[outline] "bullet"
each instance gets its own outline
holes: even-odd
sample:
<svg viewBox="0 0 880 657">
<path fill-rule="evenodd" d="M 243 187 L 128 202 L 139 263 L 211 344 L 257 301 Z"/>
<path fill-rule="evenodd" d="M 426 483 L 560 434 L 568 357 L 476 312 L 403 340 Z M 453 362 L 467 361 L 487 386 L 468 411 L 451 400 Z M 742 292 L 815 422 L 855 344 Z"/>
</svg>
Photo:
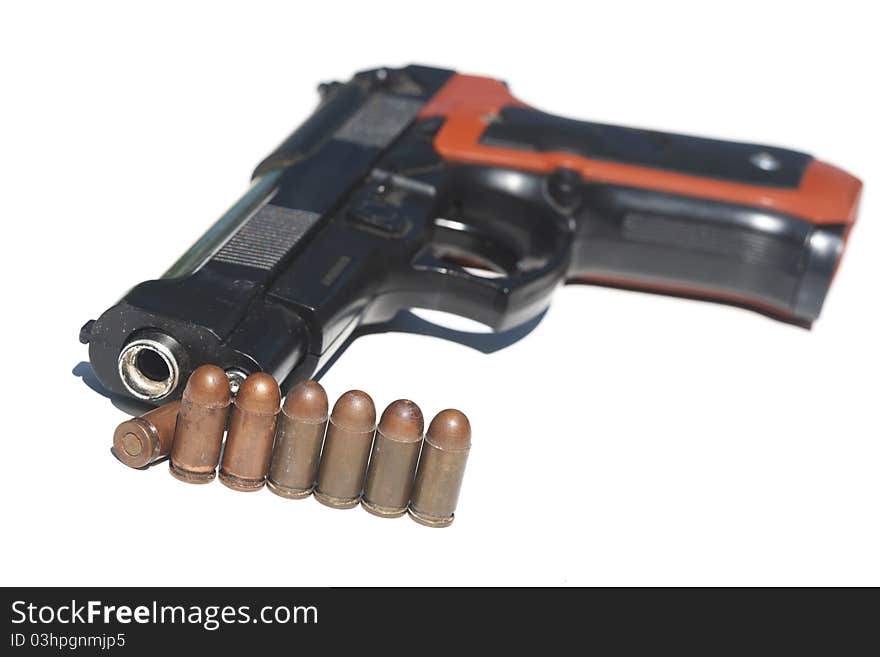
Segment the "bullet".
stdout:
<svg viewBox="0 0 880 657">
<path fill-rule="evenodd" d="M 467 417 L 457 409 L 447 409 L 437 414 L 430 424 L 424 443 L 418 467 L 409 508 L 410 517 L 421 524 L 432 527 L 446 527 L 453 521 L 471 442 L 471 429 Z"/>
<path fill-rule="evenodd" d="M 361 504 L 366 511 L 381 517 L 400 517 L 406 513 L 423 438 L 424 422 L 422 412 L 416 404 L 409 400 L 397 400 L 388 406 L 381 416 L 372 450 Z"/>
<path fill-rule="evenodd" d="M 333 508 L 348 509 L 357 505 L 362 491 L 365 473 L 375 430 L 376 413 L 374 403 L 367 393 L 357 390 L 347 392 L 336 402 L 330 417 L 319 468 L 315 496 L 318 501 Z"/>
<path fill-rule="evenodd" d="M 246 492 L 258 490 L 264 486 L 275 436 L 276 421 L 280 408 L 281 396 L 278 384 L 270 374 L 256 373 L 247 377 L 241 385 L 235 398 L 219 476 L 221 483 L 232 489 Z"/>
<path fill-rule="evenodd" d="M 183 392 L 171 454 L 170 473 L 178 479 L 188 483 L 208 483 L 214 479 L 219 460 L 231 396 L 227 376 L 221 368 L 213 365 L 203 365 L 193 372 Z"/>
<path fill-rule="evenodd" d="M 324 388 L 316 381 L 308 381 L 293 388 L 285 399 L 278 422 L 268 481 L 269 491 L 286 498 L 299 499 L 309 496 L 313 490 L 317 473 L 321 449 L 328 421 L 328 399 Z"/>
<path fill-rule="evenodd" d="M 113 440 L 113 452 L 120 461 L 131 468 L 141 468 L 169 455 L 171 451 L 180 403 L 176 401 L 161 406 L 139 417 L 132 418 L 121 423 L 115 430 Z"/>
</svg>

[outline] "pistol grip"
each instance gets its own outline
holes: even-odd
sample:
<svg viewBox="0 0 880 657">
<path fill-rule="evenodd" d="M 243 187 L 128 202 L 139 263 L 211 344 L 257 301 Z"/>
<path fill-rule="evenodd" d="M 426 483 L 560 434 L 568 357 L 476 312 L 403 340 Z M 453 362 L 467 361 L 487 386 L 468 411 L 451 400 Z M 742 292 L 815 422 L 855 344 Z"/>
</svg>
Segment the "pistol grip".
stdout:
<svg viewBox="0 0 880 657">
<path fill-rule="evenodd" d="M 803 153 L 774 147 L 730 142 L 570 120 L 537 111 L 511 96 L 503 82 L 458 74 L 451 78 L 419 115 L 423 119 L 443 117 L 443 124 L 434 141 L 435 150 L 448 162 L 513 169 L 547 175 L 565 171 L 569 176 L 566 203 L 574 207 L 578 230 L 568 279 L 692 296 L 744 305 L 808 326 L 818 316 L 857 213 L 861 182 L 850 174 Z"/>
</svg>

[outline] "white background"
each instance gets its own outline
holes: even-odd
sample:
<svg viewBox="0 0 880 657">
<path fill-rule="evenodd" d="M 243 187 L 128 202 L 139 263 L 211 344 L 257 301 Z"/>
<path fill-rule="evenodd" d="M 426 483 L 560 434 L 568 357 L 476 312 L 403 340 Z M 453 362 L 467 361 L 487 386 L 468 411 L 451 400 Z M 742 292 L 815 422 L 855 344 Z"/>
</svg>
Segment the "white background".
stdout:
<svg viewBox="0 0 880 657">
<path fill-rule="evenodd" d="M 870 3 L 552 3 L 524 3 L 265 3 L 28 3 L 0 10 L 0 197 L 3 273 L 0 583 L 28 585 L 694 584 L 880 584 L 878 400 L 878 276 L 876 63 L 880 58 Z M 126 415 L 71 373 L 87 357 L 77 332 L 137 282 L 157 276 L 244 190 L 253 167 L 311 112 L 320 80 L 346 79 L 358 69 L 413 62 L 505 78 L 519 98 L 548 111 L 572 117 L 798 148 L 850 170 L 867 182 L 860 220 L 820 321 L 808 332 L 737 308 L 585 286 L 560 289 L 545 320 L 523 340 L 492 356 L 429 337 L 393 334 L 365 337 L 348 350 L 323 381 L 332 397 L 361 386 L 382 406 L 401 396 L 417 400 L 427 416 L 453 405 L 472 418 L 474 442 L 456 521 L 449 530 L 430 530 L 403 518 L 393 521 L 270 495 L 234 493 L 221 485 L 187 486 L 169 477 L 165 463 L 142 473 L 125 468 L 110 455 L 112 430 Z"/>
</svg>

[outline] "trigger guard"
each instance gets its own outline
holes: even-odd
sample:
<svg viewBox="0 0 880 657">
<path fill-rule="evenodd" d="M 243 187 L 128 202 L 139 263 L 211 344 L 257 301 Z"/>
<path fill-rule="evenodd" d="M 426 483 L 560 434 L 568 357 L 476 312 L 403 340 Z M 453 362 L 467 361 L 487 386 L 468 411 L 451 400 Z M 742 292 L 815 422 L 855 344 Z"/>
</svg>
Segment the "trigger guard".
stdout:
<svg viewBox="0 0 880 657">
<path fill-rule="evenodd" d="M 566 234 L 556 253 L 541 267 L 525 272 L 490 278 L 475 275 L 458 265 L 435 256 L 430 246 L 423 247 L 412 260 L 412 274 L 421 283 L 420 288 L 426 292 L 419 301 L 409 306 L 443 311 L 469 318 L 489 326 L 495 331 L 505 331 L 534 319 L 542 314 L 549 305 L 553 290 L 565 280 L 571 252 L 571 234 Z"/>
</svg>

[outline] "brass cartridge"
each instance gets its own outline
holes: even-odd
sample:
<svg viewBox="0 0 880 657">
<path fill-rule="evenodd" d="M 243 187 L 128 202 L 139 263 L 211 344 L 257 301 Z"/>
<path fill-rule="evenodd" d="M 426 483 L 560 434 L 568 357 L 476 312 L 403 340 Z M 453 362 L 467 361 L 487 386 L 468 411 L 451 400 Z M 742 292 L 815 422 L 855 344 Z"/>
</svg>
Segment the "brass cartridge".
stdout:
<svg viewBox="0 0 880 657">
<path fill-rule="evenodd" d="M 328 399 L 324 388 L 316 381 L 308 381 L 293 388 L 285 399 L 278 421 L 268 480 L 268 489 L 281 497 L 296 499 L 307 497 L 312 493 L 317 475 L 320 455 L 328 420 Z"/>
<path fill-rule="evenodd" d="M 458 410 L 449 409 L 440 412 L 432 421 L 425 438 L 409 507 L 409 514 L 416 521 L 429 527 L 446 527 L 453 521 L 471 443 L 471 429 L 467 417 Z"/>
<path fill-rule="evenodd" d="M 208 483 L 214 479 L 221 452 L 223 438 L 231 397 L 227 375 L 221 368 L 213 365 L 203 365 L 195 370 L 190 377 L 182 396 L 171 454 L 170 473 L 180 480 L 189 483 Z"/>
<path fill-rule="evenodd" d="M 221 483 L 232 489 L 245 492 L 258 490 L 264 486 L 274 441 L 277 415 L 280 409 L 281 396 L 278 384 L 271 375 L 261 372 L 249 375 L 241 385 L 235 398 L 219 476 Z"/>
<path fill-rule="evenodd" d="M 374 441 L 361 504 L 366 511 L 381 517 L 398 517 L 405 514 L 410 497 L 424 432 L 424 420 L 421 410 L 414 402 L 407 400 L 397 400 L 387 407 L 381 417 Z"/>
<path fill-rule="evenodd" d="M 318 501 L 333 508 L 348 509 L 357 505 L 362 491 L 367 466 L 376 426 L 376 415 L 374 403 L 368 394 L 358 389 L 347 392 L 336 402 L 330 417 L 319 467 L 315 496 Z"/>
</svg>

